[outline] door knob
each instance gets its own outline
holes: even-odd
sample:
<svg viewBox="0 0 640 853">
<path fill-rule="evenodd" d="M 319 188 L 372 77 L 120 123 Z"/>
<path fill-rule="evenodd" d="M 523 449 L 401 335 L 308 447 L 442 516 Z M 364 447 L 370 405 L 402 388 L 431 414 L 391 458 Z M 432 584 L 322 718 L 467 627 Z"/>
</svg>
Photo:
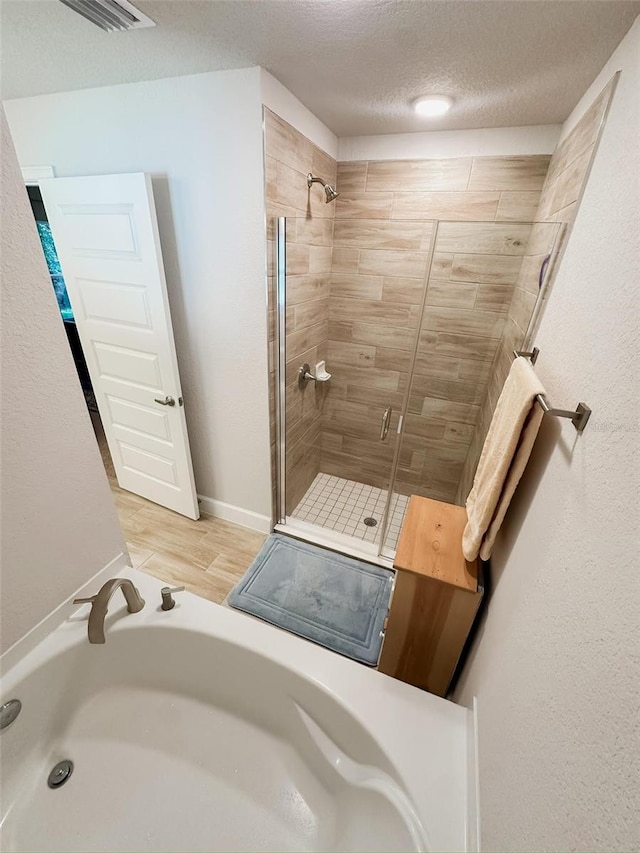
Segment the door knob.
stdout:
<svg viewBox="0 0 640 853">
<path fill-rule="evenodd" d="M 173 407 L 176 403 L 174 398 L 168 394 L 164 399 L 154 398 L 154 401 L 160 405 Z"/>
</svg>

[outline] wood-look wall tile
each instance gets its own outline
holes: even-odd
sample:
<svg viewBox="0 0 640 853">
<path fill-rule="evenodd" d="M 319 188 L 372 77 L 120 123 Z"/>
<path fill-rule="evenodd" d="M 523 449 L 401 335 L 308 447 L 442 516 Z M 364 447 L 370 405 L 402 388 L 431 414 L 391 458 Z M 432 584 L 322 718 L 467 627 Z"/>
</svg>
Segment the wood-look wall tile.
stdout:
<svg viewBox="0 0 640 853">
<path fill-rule="evenodd" d="M 527 248 L 526 256 L 539 255 L 545 255 L 553 251 L 560 234 L 561 227 L 555 222 L 537 222 L 533 225 L 531 236 Z"/>
<path fill-rule="evenodd" d="M 397 371 L 401 373 L 408 373 L 411 361 L 411 352 L 407 350 L 399 349 L 394 346 L 390 347 L 376 346 L 375 367 L 385 370 Z"/>
<path fill-rule="evenodd" d="M 420 250 L 423 231 L 422 223 L 417 223 L 405 221 L 401 222 L 386 220 L 344 219 L 335 221 L 334 236 L 334 245 L 362 249 Z"/>
<path fill-rule="evenodd" d="M 287 354 L 292 357 L 294 352 L 302 352 L 314 346 L 318 346 L 322 342 L 327 340 L 328 336 L 328 320 L 323 321 L 295 332 L 287 336 Z"/>
<path fill-rule="evenodd" d="M 422 329 L 445 333 L 463 335 L 484 336 L 499 339 L 504 325 L 504 316 L 498 313 L 475 310 L 444 308 L 428 306 L 424 311 Z"/>
<path fill-rule="evenodd" d="M 431 250 L 435 225 L 435 221 L 427 221 L 423 223 L 422 236 L 420 246 L 420 251 L 428 252 Z"/>
<path fill-rule="evenodd" d="M 360 251 L 358 270 L 361 274 L 407 277 L 425 277 L 428 257 L 425 253 L 407 251 L 398 251 L 366 249 Z"/>
<path fill-rule="evenodd" d="M 479 284 L 477 287 L 477 295 L 473 307 L 479 310 L 501 313 L 508 312 L 513 293 L 513 287 L 510 285 Z"/>
<path fill-rule="evenodd" d="M 503 156 L 474 158 L 468 186 L 468 191 L 492 190 L 519 191 L 537 191 L 541 190 L 549 167 L 550 155 L 532 155 L 507 157 Z"/>
<path fill-rule="evenodd" d="M 342 190 L 336 201 L 336 210 L 335 215 L 336 219 L 352 219 L 356 218 L 371 219 L 390 219 L 393 202 L 393 193 L 357 192 L 342 193 Z"/>
<path fill-rule="evenodd" d="M 348 195 L 354 193 L 363 193 L 365 190 L 367 167 L 367 162 L 339 162 L 337 166 L 337 189 L 342 194 Z"/>
<path fill-rule="evenodd" d="M 383 324 L 388 323 L 398 327 L 404 327 L 409 326 L 411 314 L 409 305 L 397 304 L 375 300 L 361 299 L 351 299 L 331 297 L 329 308 L 329 319 L 346 320 L 356 320 Z"/>
<path fill-rule="evenodd" d="M 340 297 L 348 299 L 382 299 L 382 276 L 362 275 L 342 275 L 334 272 L 331 276 L 331 296 Z"/>
<path fill-rule="evenodd" d="M 565 169 L 580 155 L 597 141 L 598 134 L 603 115 L 611 93 L 611 85 L 608 84 L 570 133 L 558 147 L 552 158 L 549 170 L 549 178 L 553 179 Z"/>
<path fill-rule="evenodd" d="M 484 388 L 479 388 L 475 382 L 467 382 L 436 377 L 415 375 L 412 384 L 412 394 L 427 397 L 437 397 L 448 401 L 466 403 L 474 405 L 479 405 L 484 397 Z"/>
<path fill-rule="evenodd" d="M 520 327 L 524 331 L 526 331 L 534 309 L 537 299 L 537 295 L 518 287 L 514 289 L 512 301 L 510 306 L 509 315 Z"/>
<path fill-rule="evenodd" d="M 415 375 L 440 377 L 441 378 L 455 379 L 459 378 L 460 358 L 449 356 L 439 354 L 419 348 L 416 356 L 415 369 Z M 415 390 L 412 386 L 411 393 L 415 395 Z"/>
<path fill-rule="evenodd" d="M 298 216 L 290 223 L 287 233 L 287 243 L 293 242 L 328 247 L 332 247 L 333 243 L 333 219 L 322 219 Z"/>
<path fill-rule="evenodd" d="M 466 190 L 471 168 L 471 159 L 459 159 L 429 160 L 385 161 L 368 162 L 366 185 L 366 191 L 432 191 L 437 190 L 460 191 Z"/>
<path fill-rule="evenodd" d="M 384 390 L 395 391 L 399 390 L 401 374 L 397 371 L 376 367 L 362 367 L 345 364 L 341 377 L 339 364 L 332 365 L 328 358 L 328 368 L 332 375 L 331 385 L 337 388 L 346 387 L 350 384 L 357 384 L 362 386 Z"/>
<path fill-rule="evenodd" d="M 314 175 L 320 177 L 326 182 L 336 186 L 337 180 L 337 162 L 328 154 L 312 143 L 311 150 L 311 159 L 307 171 L 311 171 Z"/>
<path fill-rule="evenodd" d="M 503 255 L 509 255 L 520 256 L 524 255 L 531 233 L 531 224 L 512 223 L 442 222 L 439 227 L 436 243 L 436 248 L 439 253 Z"/>
<path fill-rule="evenodd" d="M 446 426 L 444 422 L 430 419 L 419 415 L 407 414 L 403 426 L 403 431 L 408 434 L 433 439 L 439 439 L 444 438 Z"/>
<path fill-rule="evenodd" d="M 486 385 L 490 378 L 494 367 L 494 359 L 488 359 L 484 361 L 473 359 L 460 359 L 459 366 L 458 378 L 464 381 L 471 381 Z"/>
<path fill-rule="evenodd" d="M 332 273 L 347 274 L 354 274 L 358 272 L 359 252 L 357 249 L 345 248 L 340 248 L 334 247 L 332 254 Z"/>
<path fill-rule="evenodd" d="M 451 278 L 455 280 L 479 283 L 512 284 L 516 282 L 522 261 L 521 257 L 508 255 L 472 254 L 455 254 L 452 265 Z"/>
<path fill-rule="evenodd" d="M 347 386 L 345 399 L 350 402 L 362 403 L 370 406 L 384 408 L 391 406 L 398 409 L 402 406 L 404 394 L 402 392 L 379 389 L 349 383 Z"/>
<path fill-rule="evenodd" d="M 267 202 L 274 202 L 278 199 L 277 184 L 277 162 L 275 158 L 267 155 L 265 158 L 265 191 Z"/>
<path fill-rule="evenodd" d="M 422 220 L 429 219 L 452 220 L 493 220 L 496 215 L 500 198 L 500 192 L 394 192 L 392 215 L 393 219 L 415 219 Z"/>
<path fill-rule="evenodd" d="M 329 340 L 328 349 L 328 361 L 330 365 L 339 363 L 361 367 L 368 365 L 374 366 L 375 352 L 375 347 L 357 343 Z"/>
<path fill-rule="evenodd" d="M 323 428 L 322 432 L 321 443 L 322 451 L 327 450 L 340 451 L 342 447 L 343 436 L 338 433 L 333 433 Z"/>
<path fill-rule="evenodd" d="M 268 155 L 292 168 L 302 172 L 311 170 L 311 142 L 276 114 L 265 108 L 265 128 L 266 150 Z"/>
<path fill-rule="evenodd" d="M 309 191 L 306 182 L 306 177 L 302 172 L 288 166 L 280 161 L 278 161 L 276 175 L 276 194 L 275 203 L 286 205 L 296 210 L 299 214 L 306 215 L 308 208 Z"/>
<path fill-rule="evenodd" d="M 553 184 L 553 192 L 549 206 L 551 214 L 577 201 L 588 174 L 594 147 L 590 147 L 580 155 L 562 172 L 558 175 Z"/>
<path fill-rule="evenodd" d="M 383 301 L 420 305 L 425 287 L 425 282 L 423 278 L 406 278 L 385 276 L 383 279 L 383 284 L 381 297 Z"/>
<path fill-rule="evenodd" d="M 480 284 L 455 281 L 442 281 L 431 278 L 429 280 L 425 304 L 429 306 L 434 306 L 470 309 L 474 307 L 478 290 Z"/>
<path fill-rule="evenodd" d="M 311 245 L 309 248 L 309 270 L 310 274 L 325 274 L 328 278 L 331 272 L 332 256 L 332 248 L 329 246 L 317 246 Z"/>
<path fill-rule="evenodd" d="M 294 330 L 298 331 L 309 326 L 325 321 L 328 315 L 329 299 L 324 299 L 308 301 L 291 306 L 294 311 Z"/>
<path fill-rule="evenodd" d="M 370 345 L 376 347 L 391 347 L 402 350 L 412 350 L 415 344 L 415 331 L 406 328 L 396 327 L 388 324 L 380 325 L 356 321 L 352 325 L 352 338 L 354 342 Z"/>
<path fill-rule="evenodd" d="M 329 276 L 311 275 L 295 275 L 288 272 L 287 279 L 287 305 L 292 305 L 311 300 L 323 299 L 329 297 L 330 289 Z"/>
<path fill-rule="evenodd" d="M 286 272 L 287 276 L 307 275 L 310 270 L 310 248 L 307 244 L 291 243 L 287 246 L 286 259 Z"/>
<path fill-rule="evenodd" d="M 542 268 L 546 255 L 526 255 L 523 259 L 519 275 L 515 285 L 536 294 L 540 291 L 540 276 Z"/>
<path fill-rule="evenodd" d="M 496 221 L 507 221 L 512 220 L 522 222 L 533 222 L 536 218 L 536 213 L 540 199 L 540 191 L 520 192 L 511 192 L 507 191 L 501 193 L 496 215 Z"/>
<path fill-rule="evenodd" d="M 434 250 L 430 272 L 430 277 L 436 278 L 441 280 L 445 280 L 451 278 L 454 255 L 453 253 L 441 253 Z"/>
<path fill-rule="evenodd" d="M 479 406 L 473 405 L 430 397 L 426 397 L 423 402 L 422 409 L 422 415 L 429 418 L 470 425 L 475 425 L 479 415 Z"/>
<path fill-rule="evenodd" d="M 485 360 L 494 356 L 499 342 L 497 338 L 484 337 L 468 334 L 453 334 L 438 332 L 434 350 L 440 354 L 456 357 Z M 423 336 L 421 334 L 421 347 Z"/>
<path fill-rule="evenodd" d="M 353 323 L 349 321 L 343 321 L 332 319 L 330 319 L 328 336 L 330 341 L 352 342 L 352 329 Z"/>
</svg>

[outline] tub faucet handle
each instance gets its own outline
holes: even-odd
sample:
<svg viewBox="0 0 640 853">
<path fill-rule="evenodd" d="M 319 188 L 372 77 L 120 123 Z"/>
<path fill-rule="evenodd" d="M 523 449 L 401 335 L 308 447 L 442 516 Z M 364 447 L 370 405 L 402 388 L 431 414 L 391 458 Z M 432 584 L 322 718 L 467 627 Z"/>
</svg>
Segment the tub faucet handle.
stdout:
<svg viewBox="0 0 640 853">
<path fill-rule="evenodd" d="M 92 603 L 96 600 L 96 595 L 92 595 L 94 596 L 86 597 L 76 598 L 73 600 L 73 604 Z"/>
<path fill-rule="evenodd" d="M 175 587 L 176 588 L 164 587 L 161 590 L 162 601 L 161 608 L 164 611 L 172 610 L 175 605 L 175 601 L 172 594 L 185 591 L 185 586 Z"/>
</svg>

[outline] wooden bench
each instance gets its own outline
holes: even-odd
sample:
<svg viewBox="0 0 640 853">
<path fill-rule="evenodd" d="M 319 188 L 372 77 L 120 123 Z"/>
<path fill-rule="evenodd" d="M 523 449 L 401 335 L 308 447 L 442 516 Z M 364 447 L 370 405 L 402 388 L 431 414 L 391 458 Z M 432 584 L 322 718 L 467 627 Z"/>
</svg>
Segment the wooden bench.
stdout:
<svg viewBox="0 0 640 853">
<path fill-rule="evenodd" d="M 472 563 L 465 560 L 462 551 L 462 534 L 467 521 L 466 510 L 461 507 L 417 496 L 411 496 L 400 536 L 395 560 L 396 580 L 378 670 L 440 696 L 445 696 L 481 602 L 484 591 L 478 561 Z"/>
</svg>

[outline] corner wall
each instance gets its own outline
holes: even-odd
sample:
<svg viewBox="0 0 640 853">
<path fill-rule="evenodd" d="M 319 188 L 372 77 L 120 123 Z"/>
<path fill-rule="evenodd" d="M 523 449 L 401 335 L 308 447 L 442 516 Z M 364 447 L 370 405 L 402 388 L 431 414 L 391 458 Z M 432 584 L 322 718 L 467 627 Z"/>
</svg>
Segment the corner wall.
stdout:
<svg viewBox="0 0 640 853">
<path fill-rule="evenodd" d="M 622 72 L 580 209 L 536 341 L 542 352 L 536 368 L 554 405 L 571 406 L 583 399 L 594 411 L 585 433 L 579 437 L 569 422 L 545 419 L 529 468 L 520 484 L 495 548 L 491 566 L 493 591 L 486 616 L 457 693 L 458 700 L 470 707 L 474 694 L 478 699 L 482 850 L 638 850 L 638 703 L 637 682 L 639 590 L 638 577 L 638 495 L 640 491 L 640 414 L 638 401 L 640 302 L 638 289 L 640 197 L 638 186 L 640 121 L 640 23 L 638 19 L 594 84 L 593 93 L 599 93 L 619 68 Z"/>
<path fill-rule="evenodd" d="M 0 492 L 2 509 L 2 531 L 0 557 L 0 653 L 5 651 L 110 562 L 126 554 L 121 530 L 55 298 L 35 224 L 4 115 L 0 109 L 1 133 L 2 244 L 1 249 L 2 308 L 0 334 L 2 393 L 0 399 L 2 428 Z"/>
<path fill-rule="evenodd" d="M 204 498 L 203 509 L 250 526 L 269 527 L 271 514 L 265 276 L 264 181 L 262 122 L 261 68 L 216 72 L 8 101 L 5 108 L 21 165 L 53 165 L 56 177 L 145 171 L 152 175 L 174 332 L 198 493 Z"/>
</svg>

